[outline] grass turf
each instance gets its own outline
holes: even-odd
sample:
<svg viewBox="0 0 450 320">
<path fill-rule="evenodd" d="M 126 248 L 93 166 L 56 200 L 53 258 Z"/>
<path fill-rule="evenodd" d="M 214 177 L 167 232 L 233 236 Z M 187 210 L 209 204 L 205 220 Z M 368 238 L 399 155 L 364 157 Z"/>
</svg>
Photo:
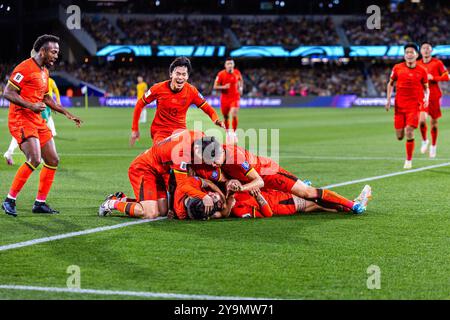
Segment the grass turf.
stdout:
<svg viewBox="0 0 450 320">
<path fill-rule="evenodd" d="M 317 214 L 256 220 L 190 221 L 159 221 L 0 252 L 0 284 L 64 287 L 68 276 L 66 270 L 69 265 L 81 266 L 81 288 L 97 289 L 300 299 L 448 299 L 450 278 L 450 237 L 448 187 L 450 180 L 450 167 L 442 167 L 421 172 L 372 181 L 374 197 L 366 214 L 361 216 L 325 214 Z M 89 110 L 73 110 L 86 121 L 81 130 L 58 115 L 54 116 L 58 133 L 55 141 L 62 160 L 49 199 L 51 205 L 63 212 L 57 216 L 35 216 L 30 211 L 37 190 L 38 174 L 33 175 L 18 199 L 18 219 L 0 214 L 0 245 L 130 221 L 119 217 L 99 218 L 96 214 L 99 205 L 107 193 L 120 190 L 131 193 L 127 172 L 130 161 L 139 153 L 151 145 L 147 125 L 141 127 L 142 139 L 135 148 L 127 147 L 132 109 L 93 108 Z M 403 170 L 404 144 L 396 141 L 391 116 L 379 108 L 319 109 L 270 109 L 240 110 L 240 125 L 243 129 L 254 128 L 280 129 L 280 163 L 287 169 L 319 186 L 389 173 Z M 437 159 L 431 160 L 418 152 L 420 140 L 417 130 L 414 168 L 450 161 L 450 148 L 447 140 L 450 130 L 449 112 L 444 109 Z M 7 290 L 0 290 L 0 299 L 121 299 L 125 297 Z M 0 163 L 0 195 L 5 195 L 17 168 Z M 381 268 L 381 290 L 367 290 L 367 268 L 373 264 Z M 5 150 L 9 143 L 6 110 L 0 110 L 0 150 Z M 351 199 L 358 194 L 364 183 L 358 183 L 334 189 Z M 205 115 L 197 110 L 189 110 L 188 127 L 195 120 L 203 120 L 205 129 L 211 127 Z M 19 165 L 25 159 L 18 153 L 14 158 Z"/>
</svg>

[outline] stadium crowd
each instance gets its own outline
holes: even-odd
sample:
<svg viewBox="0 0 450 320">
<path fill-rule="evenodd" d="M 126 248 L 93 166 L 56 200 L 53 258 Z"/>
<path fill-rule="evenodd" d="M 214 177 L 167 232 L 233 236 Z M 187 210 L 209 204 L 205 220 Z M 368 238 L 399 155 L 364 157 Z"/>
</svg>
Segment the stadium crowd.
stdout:
<svg viewBox="0 0 450 320">
<path fill-rule="evenodd" d="M 331 45 L 339 43 L 339 38 L 335 30 L 334 24 L 330 18 L 319 20 L 312 20 L 303 17 L 295 20 L 283 18 L 273 20 L 264 20 L 232 19 L 231 29 L 239 39 L 241 45 L 282 45 L 286 46 L 311 45 Z M 325 30 L 328 32 L 323 32 Z"/>
<path fill-rule="evenodd" d="M 242 70 L 245 85 L 244 95 L 252 97 L 259 97 L 279 95 L 284 96 L 305 96 L 312 95 L 324 96 L 338 94 L 357 94 L 361 96 L 367 95 L 366 86 L 362 71 L 358 67 L 350 66 L 342 66 L 319 64 L 312 66 L 304 66 L 297 68 L 284 67 L 280 68 L 249 68 Z M 135 89 L 137 75 L 142 75 L 149 85 L 168 79 L 167 67 L 155 67 L 143 68 L 139 66 L 117 67 L 106 65 L 99 67 L 85 64 L 81 66 L 71 66 L 65 69 L 80 80 L 91 83 L 107 92 L 111 96 L 131 96 L 136 94 Z M 205 95 L 215 94 L 213 90 L 213 82 L 219 69 L 208 67 L 199 67 L 194 70 L 189 81 L 193 84 Z M 110 74 L 115 76 L 107 78 L 104 74 Z"/>
<path fill-rule="evenodd" d="M 405 4 L 401 10 L 391 12 L 388 14 L 382 14 L 381 19 L 381 28 L 371 30 L 367 28 L 365 20 L 347 20 L 342 25 L 351 44 L 358 45 L 390 45 L 395 44 L 402 45 L 411 42 L 420 43 L 424 41 L 430 41 L 436 44 L 447 44 L 450 38 L 450 22 L 448 18 L 450 15 L 450 7 L 445 7 L 438 11 L 425 9 L 419 10 L 417 6 L 412 6 Z M 381 10 L 393 10 L 388 8 L 384 8 Z"/>
</svg>

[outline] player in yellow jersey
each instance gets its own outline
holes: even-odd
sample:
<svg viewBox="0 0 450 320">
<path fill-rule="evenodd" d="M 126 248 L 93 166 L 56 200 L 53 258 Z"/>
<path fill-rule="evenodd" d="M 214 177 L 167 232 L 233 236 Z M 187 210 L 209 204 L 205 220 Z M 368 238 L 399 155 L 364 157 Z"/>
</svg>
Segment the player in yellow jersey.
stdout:
<svg viewBox="0 0 450 320">
<path fill-rule="evenodd" d="M 147 90 L 148 90 L 148 86 L 146 82 L 144 81 L 142 76 L 138 76 L 137 78 L 137 82 L 138 82 L 136 87 L 137 89 L 137 100 L 142 99 L 142 98 Z M 141 123 L 146 123 L 147 121 L 147 110 L 144 108 L 142 111 L 139 121 Z"/>
</svg>

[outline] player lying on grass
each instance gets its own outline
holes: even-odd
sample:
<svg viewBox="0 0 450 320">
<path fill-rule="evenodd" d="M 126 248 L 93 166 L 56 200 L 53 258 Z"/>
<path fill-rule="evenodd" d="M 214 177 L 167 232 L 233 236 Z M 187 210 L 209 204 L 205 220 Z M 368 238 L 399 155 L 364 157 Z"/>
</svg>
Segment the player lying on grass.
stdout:
<svg viewBox="0 0 450 320">
<path fill-rule="evenodd" d="M 177 219 L 183 220 L 187 219 L 202 220 L 225 218 L 229 217 L 246 218 L 258 218 L 271 217 L 274 215 L 293 215 L 296 213 L 304 213 L 320 211 L 333 212 L 350 212 L 350 210 L 342 206 L 338 205 L 327 208 L 312 201 L 308 201 L 288 193 L 274 190 L 267 190 L 256 193 L 255 198 L 247 192 L 229 192 L 227 199 L 217 186 L 209 180 L 196 177 L 189 177 L 190 183 L 197 188 L 208 194 L 213 200 L 214 205 L 212 209 L 207 212 L 201 199 L 188 196 L 176 188 L 174 195 L 174 212 Z M 113 208 L 115 203 L 125 206 L 129 203 L 137 202 L 136 200 L 128 198 L 121 192 L 117 192 L 108 196 L 106 200 L 113 204 L 109 207 Z M 108 209 L 100 211 L 99 215 L 104 216 L 112 214 L 113 209 Z M 229 183 L 240 184 L 235 180 L 230 180 Z"/>
<path fill-rule="evenodd" d="M 192 69 L 191 64 L 189 59 L 185 57 L 177 57 L 171 64 L 169 68 L 169 74 L 170 80 L 158 83 L 152 86 L 136 104 L 133 115 L 132 130 L 132 135 L 129 143 L 133 146 L 140 136 L 139 127 L 139 121 L 143 108 L 147 105 L 156 100 L 156 112 L 151 127 L 151 135 L 154 144 L 170 136 L 176 131 L 186 129 L 186 114 L 190 105 L 194 104 L 209 116 L 212 121 L 220 127 L 225 128 L 224 124 L 218 117 L 217 113 L 207 102 L 197 88 L 187 82 Z"/>
<path fill-rule="evenodd" d="M 307 185 L 291 173 L 279 166 L 276 162 L 269 158 L 257 156 L 246 150 L 236 145 L 218 145 L 218 141 L 214 141 L 215 147 L 208 146 L 208 148 L 216 150 L 213 161 L 206 159 L 202 165 L 194 164 L 193 168 L 199 176 L 216 182 L 217 181 L 225 182 L 229 179 L 235 179 L 243 184 L 237 185 L 229 184 L 229 191 L 247 191 L 254 193 L 263 188 L 277 190 L 289 193 L 304 199 L 314 201 L 320 201 L 321 204 L 340 205 L 352 211 L 357 214 L 363 213 L 366 209 L 366 205 L 371 196 L 371 186 L 365 186 L 358 198 L 354 201 L 348 199 L 332 191 Z M 197 157 L 201 157 L 200 153 Z"/>
<path fill-rule="evenodd" d="M 99 209 L 99 216 L 104 211 L 116 209 L 130 216 L 149 218 L 155 218 L 159 216 L 165 216 L 168 212 L 166 187 L 163 177 L 173 172 L 177 187 L 182 192 L 192 197 L 202 199 L 208 211 L 213 209 L 213 201 L 209 195 L 195 187 L 188 178 L 188 164 L 193 163 L 200 163 L 204 159 L 210 159 L 210 156 L 204 155 L 202 151 L 215 140 L 214 137 L 205 137 L 203 132 L 197 131 L 182 130 L 165 139 L 160 141 L 149 149 L 138 156 L 131 164 L 129 168 L 129 179 L 133 189 L 137 201 L 132 203 L 122 204 L 116 201 L 108 201 L 112 199 L 106 199 Z"/>
</svg>

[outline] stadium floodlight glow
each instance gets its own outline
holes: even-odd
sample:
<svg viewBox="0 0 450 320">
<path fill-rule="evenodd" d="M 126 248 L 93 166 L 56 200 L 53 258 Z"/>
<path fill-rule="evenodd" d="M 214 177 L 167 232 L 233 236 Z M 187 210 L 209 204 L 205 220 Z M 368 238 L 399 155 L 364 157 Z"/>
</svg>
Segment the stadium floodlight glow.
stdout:
<svg viewBox="0 0 450 320">
<path fill-rule="evenodd" d="M 156 0 L 155 3 L 156 6 L 159 6 L 160 5 L 160 1 L 158 0 Z"/>
<path fill-rule="evenodd" d="M 281 7 L 284 7 L 285 6 L 285 2 L 283 1 L 281 1 L 280 4 Z"/>
<path fill-rule="evenodd" d="M 151 46 L 147 45 L 108 45 L 96 53 L 96 56 L 106 56 L 122 54 L 133 54 L 136 56 L 151 56 L 152 54 Z"/>
</svg>

